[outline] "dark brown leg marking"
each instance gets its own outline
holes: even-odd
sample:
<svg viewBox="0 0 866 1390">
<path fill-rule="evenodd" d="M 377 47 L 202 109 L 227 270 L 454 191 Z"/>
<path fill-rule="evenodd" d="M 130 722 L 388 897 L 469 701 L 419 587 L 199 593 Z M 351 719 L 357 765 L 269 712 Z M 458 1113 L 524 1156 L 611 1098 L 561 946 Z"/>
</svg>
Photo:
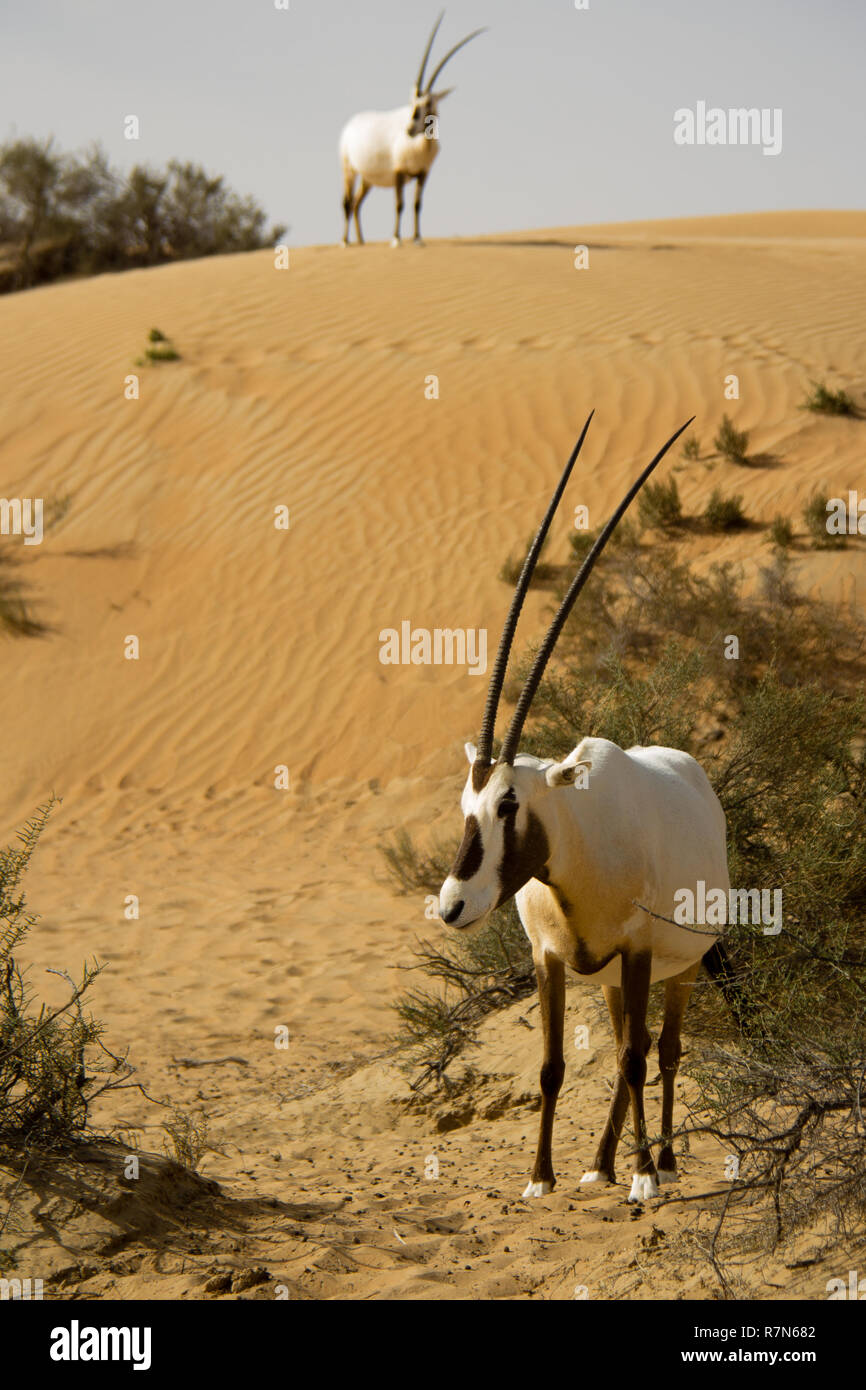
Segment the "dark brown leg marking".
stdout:
<svg viewBox="0 0 866 1390">
<path fill-rule="evenodd" d="M 358 243 L 364 245 L 364 240 L 362 235 L 360 221 L 360 212 L 361 206 L 371 186 L 362 177 L 360 185 L 359 191 L 354 203 L 354 218 Z"/>
<path fill-rule="evenodd" d="M 651 952 L 641 952 L 634 954 L 623 954 L 622 961 L 623 1035 L 619 1055 L 620 1071 L 628 1089 L 637 1151 L 636 1173 L 658 1179 L 650 1148 L 645 1119 L 644 1092 L 647 1068 L 646 1057 L 646 1020 L 651 970 Z"/>
<path fill-rule="evenodd" d="M 677 1167 L 672 1145 L 673 1141 L 673 1113 L 675 1081 L 681 1057 L 681 1030 L 683 1017 L 699 967 L 699 962 L 680 975 L 666 981 L 664 1022 L 659 1041 L 659 1059 L 663 1090 L 661 1140 L 658 1164 L 659 1173 L 667 1176 L 667 1180 L 671 1181 L 676 1177 Z"/>
<path fill-rule="evenodd" d="M 422 174 L 417 177 L 415 201 L 414 206 L 414 241 L 419 243 L 422 239 L 420 229 L 420 216 L 422 201 L 423 191 L 427 175 Z"/>
<path fill-rule="evenodd" d="M 556 958 L 546 955 L 535 960 L 543 1033 L 544 1052 L 540 1078 L 542 1100 L 538 1147 L 531 1179 L 532 1183 L 548 1183 L 552 1189 L 555 1183 L 551 1150 L 554 1113 L 565 1070 L 563 1050 L 563 1035 L 565 1004 L 565 965 Z"/>
<path fill-rule="evenodd" d="M 344 244 L 349 245 L 350 222 L 354 201 L 354 194 L 356 175 L 347 169 L 344 173 L 344 189 L 343 208 L 345 217 Z"/>
<path fill-rule="evenodd" d="M 400 243 L 400 228 L 402 213 L 404 205 L 403 195 L 403 191 L 405 180 L 405 176 L 397 173 L 395 182 L 396 204 L 396 213 L 394 235 L 394 241 Z"/>
</svg>

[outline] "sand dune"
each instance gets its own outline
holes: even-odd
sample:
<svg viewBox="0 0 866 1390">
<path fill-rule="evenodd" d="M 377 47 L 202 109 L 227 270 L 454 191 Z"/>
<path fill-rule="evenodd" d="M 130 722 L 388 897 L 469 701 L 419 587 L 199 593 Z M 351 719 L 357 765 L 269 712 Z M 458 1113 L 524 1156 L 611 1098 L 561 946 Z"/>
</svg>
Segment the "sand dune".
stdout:
<svg viewBox="0 0 866 1390">
<path fill-rule="evenodd" d="M 111 959 L 93 1000 L 114 1041 L 128 1043 L 148 1089 L 193 1103 L 199 1091 L 218 1132 L 240 1148 L 217 1165 L 227 1180 L 269 1182 L 278 1196 L 315 1187 L 315 1170 L 297 1156 L 275 1165 L 270 1150 L 289 1150 L 280 1095 L 298 1098 L 334 1065 L 376 1057 L 394 1025 L 390 1007 L 424 906 L 395 899 L 382 879 L 378 845 L 400 824 L 456 830 L 463 739 L 476 733 L 487 682 L 453 666 L 382 666 L 379 631 L 398 626 L 487 628 L 492 649 L 511 595 L 496 576 L 505 556 L 528 537 L 589 408 L 597 415 L 568 497 L 598 523 L 664 438 L 691 414 L 706 447 L 727 411 L 766 466 L 672 459 L 686 511 L 701 510 L 714 486 L 739 493 L 755 521 L 798 513 L 815 487 L 841 493 L 861 482 L 865 424 L 800 411 L 809 378 L 826 379 L 866 398 L 866 213 L 801 212 L 570 229 L 403 248 L 302 247 L 281 272 L 265 252 L 51 286 L 5 299 L 0 357 L 5 494 L 69 500 L 67 513 L 25 557 L 23 575 L 53 631 L 44 641 L 5 641 L 1 818 L 6 836 L 52 789 L 63 798 L 29 878 L 29 898 L 45 918 L 30 947 L 34 964 L 76 966 L 85 955 Z M 864 548 L 800 554 L 807 585 L 863 597 Z M 529 1155 L 513 1127 L 504 1146 L 463 1155 L 461 1182 L 515 1186 Z M 752 574 L 767 552 L 760 531 L 692 543 L 702 562 L 735 558 Z M 135 369 L 151 326 L 172 336 L 182 361 Z M 154 1145 L 160 1132 L 150 1112 L 130 1098 L 123 1115 Z M 366 1160 L 398 1182 L 399 1158 L 367 1136 Z M 171 1059 L 231 1055 L 249 1063 L 196 1073 Z M 521 633 L 537 637 L 546 598 L 532 594 Z M 308 1115 L 301 1148 L 332 1152 Z M 569 507 L 554 526 L 553 555 L 565 557 Z M 291 1052 L 274 1054 L 274 1025 L 291 1028 Z M 123 920 L 126 894 L 141 896 L 141 920 Z M 124 400 L 124 379 L 139 371 L 140 400 Z M 589 245 L 590 269 L 574 269 L 572 247 Z M 291 790 L 274 790 L 275 765 L 290 768 Z M 587 1101 L 590 1127 L 605 1103 L 600 1087 Z M 740 400 L 723 398 L 727 374 L 739 375 Z M 277 505 L 291 509 L 288 533 L 273 528 Z M 141 642 L 140 660 L 123 660 L 128 634 Z M 583 1169 L 576 1151 L 568 1158 L 572 1185 Z M 438 377 L 439 399 L 424 397 L 429 377 Z"/>
</svg>

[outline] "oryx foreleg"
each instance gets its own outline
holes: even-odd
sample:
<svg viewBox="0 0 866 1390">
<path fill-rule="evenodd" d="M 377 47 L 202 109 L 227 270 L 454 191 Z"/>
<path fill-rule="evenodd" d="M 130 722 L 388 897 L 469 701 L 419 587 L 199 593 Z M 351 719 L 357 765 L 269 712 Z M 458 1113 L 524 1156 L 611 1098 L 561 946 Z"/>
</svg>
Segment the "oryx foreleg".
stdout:
<svg viewBox="0 0 866 1390">
<path fill-rule="evenodd" d="M 553 1123 L 556 1103 L 564 1075 L 563 1035 L 565 1004 L 565 970 L 563 961 L 546 954 L 536 957 L 534 961 L 537 979 L 543 1035 L 544 1054 L 540 1075 L 540 1084 L 542 1099 L 538 1147 L 531 1179 L 523 1194 L 524 1198 L 544 1195 L 553 1189 L 555 1182 L 551 1151 Z"/>
<path fill-rule="evenodd" d="M 403 190 L 406 179 L 402 173 L 397 173 L 395 177 L 396 210 L 394 234 L 392 242 L 392 246 L 400 246 L 401 219 L 404 204 L 403 195 Z"/>
</svg>

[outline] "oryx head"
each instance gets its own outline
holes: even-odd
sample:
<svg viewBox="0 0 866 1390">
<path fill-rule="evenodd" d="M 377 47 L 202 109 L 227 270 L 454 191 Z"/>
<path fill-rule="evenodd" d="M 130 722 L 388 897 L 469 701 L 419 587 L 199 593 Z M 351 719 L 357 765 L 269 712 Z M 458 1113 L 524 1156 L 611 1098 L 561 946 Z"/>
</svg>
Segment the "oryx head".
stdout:
<svg viewBox="0 0 866 1390">
<path fill-rule="evenodd" d="M 577 598 L 598 557 L 630 503 L 665 454 L 692 421 L 682 426 L 656 454 L 603 528 L 561 602 L 525 682 L 513 716 L 496 761 L 492 757 L 495 720 L 516 625 L 542 545 L 592 419 L 590 414 L 562 475 L 524 563 L 504 628 L 491 678 L 478 746 L 466 744 L 470 770 L 460 803 L 465 818 L 463 839 L 453 866 L 440 891 L 440 915 L 445 922 L 459 929 L 481 926 L 487 914 L 517 892 L 531 877 L 545 881 L 550 853 L 549 830 L 557 818 L 551 811 L 550 798 L 569 794 L 581 762 L 576 752 L 559 763 L 516 753 L 528 711 L 557 640 Z"/>
<path fill-rule="evenodd" d="M 410 106 L 410 116 L 407 134 L 411 136 L 425 135 L 429 138 L 436 138 L 436 119 L 438 115 L 438 105 L 454 88 L 433 91 L 435 82 L 447 63 L 460 49 L 486 30 L 481 28 L 474 31 L 452 48 L 440 62 L 425 87 L 425 71 L 435 39 L 444 16 L 444 10 L 436 22 L 427 44 L 413 90 Z"/>
</svg>

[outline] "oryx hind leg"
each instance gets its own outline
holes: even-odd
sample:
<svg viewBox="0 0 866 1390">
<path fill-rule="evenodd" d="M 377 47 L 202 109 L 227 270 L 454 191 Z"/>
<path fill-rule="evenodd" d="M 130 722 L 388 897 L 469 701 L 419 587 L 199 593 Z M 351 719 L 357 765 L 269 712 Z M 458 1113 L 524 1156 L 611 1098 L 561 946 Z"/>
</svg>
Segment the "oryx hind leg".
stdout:
<svg viewBox="0 0 866 1390">
<path fill-rule="evenodd" d="M 359 189 L 357 196 L 354 200 L 354 219 L 358 244 L 364 244 L 360 221 L 360 212 L 361 206 L 369 191 L 371 186 L 362 176 Z"/>
<path fill-rule="evenodd" d="M 675 1081 L 681 1057 L 681 1031 L 683 1018 L 700 965 L 696 963 L 681 974 L 666 980 L 665 993 L 664 1024 L 659 1039 L 659 1061 L 663 1087 L 662 1110 L 661 1145 L 658 1161 L 658 1177 L 660 1182 L 672 1182 L 677 1180 L 677 1167 L 673 1147 L 673 1112 Z"/>
<path fill-rule="evenodd" d="M 629 1102 L 629 1091 L 624 1077 L 618 1068 L 609 1114 L 600 1139 L 593 1167 L 582 1176 L 581 1183 L 615 1182 L 615 1155 L 622 1131 Z M 621 988 L 614 986 L 602 986 L 603 992 L 608 1008 L 615 1039 L 617 1059 L 621 1051 L 623 1039 L 623 1009 Z M 651 1039 L 649 1033 L 645 1030 L 645 1054 L 649 1050 Z"/>
<path fill-rule="evenodd" d="M 642 1201 L 658 1194 L 658 1178 L 651 1151 L 645 1118 L 644 1093 L 647 1071 L 646 1020 L 653 954 L 647 950 L 622 954 L 622 985 L 623 1023 L 622 1044 L 619 1051 L 620 1072 L 628 1088 L 636 1146 L 636 1163 L 628 1201 Z"/>
<path fill-rule="evenodd" d="M 565 1070 L 563 1047 L 563 1038 L 565 1003 L 565 971 L 563 961 L 545 954 L 534 960 L 537 979 L 542 1023 L 544 1052 L 540 1076 L 542 1103 L 537 1153 L 530 1181 L 523 1193 L 524 1198 L 543 1196 L 551 1191 L 556 1183 L 552 1162 L 552 1133 L 555 1109 Z"/>
<path fill-rule="evenodd" d="M 343 170 L 344 193 L 343 202 L 343 208 L 345 220 L 343 242 L 343 246 L 349 246 L 350 222 L 354 204 L 354 194 L 357 175 L 347 163 Z"/>
</svg>

